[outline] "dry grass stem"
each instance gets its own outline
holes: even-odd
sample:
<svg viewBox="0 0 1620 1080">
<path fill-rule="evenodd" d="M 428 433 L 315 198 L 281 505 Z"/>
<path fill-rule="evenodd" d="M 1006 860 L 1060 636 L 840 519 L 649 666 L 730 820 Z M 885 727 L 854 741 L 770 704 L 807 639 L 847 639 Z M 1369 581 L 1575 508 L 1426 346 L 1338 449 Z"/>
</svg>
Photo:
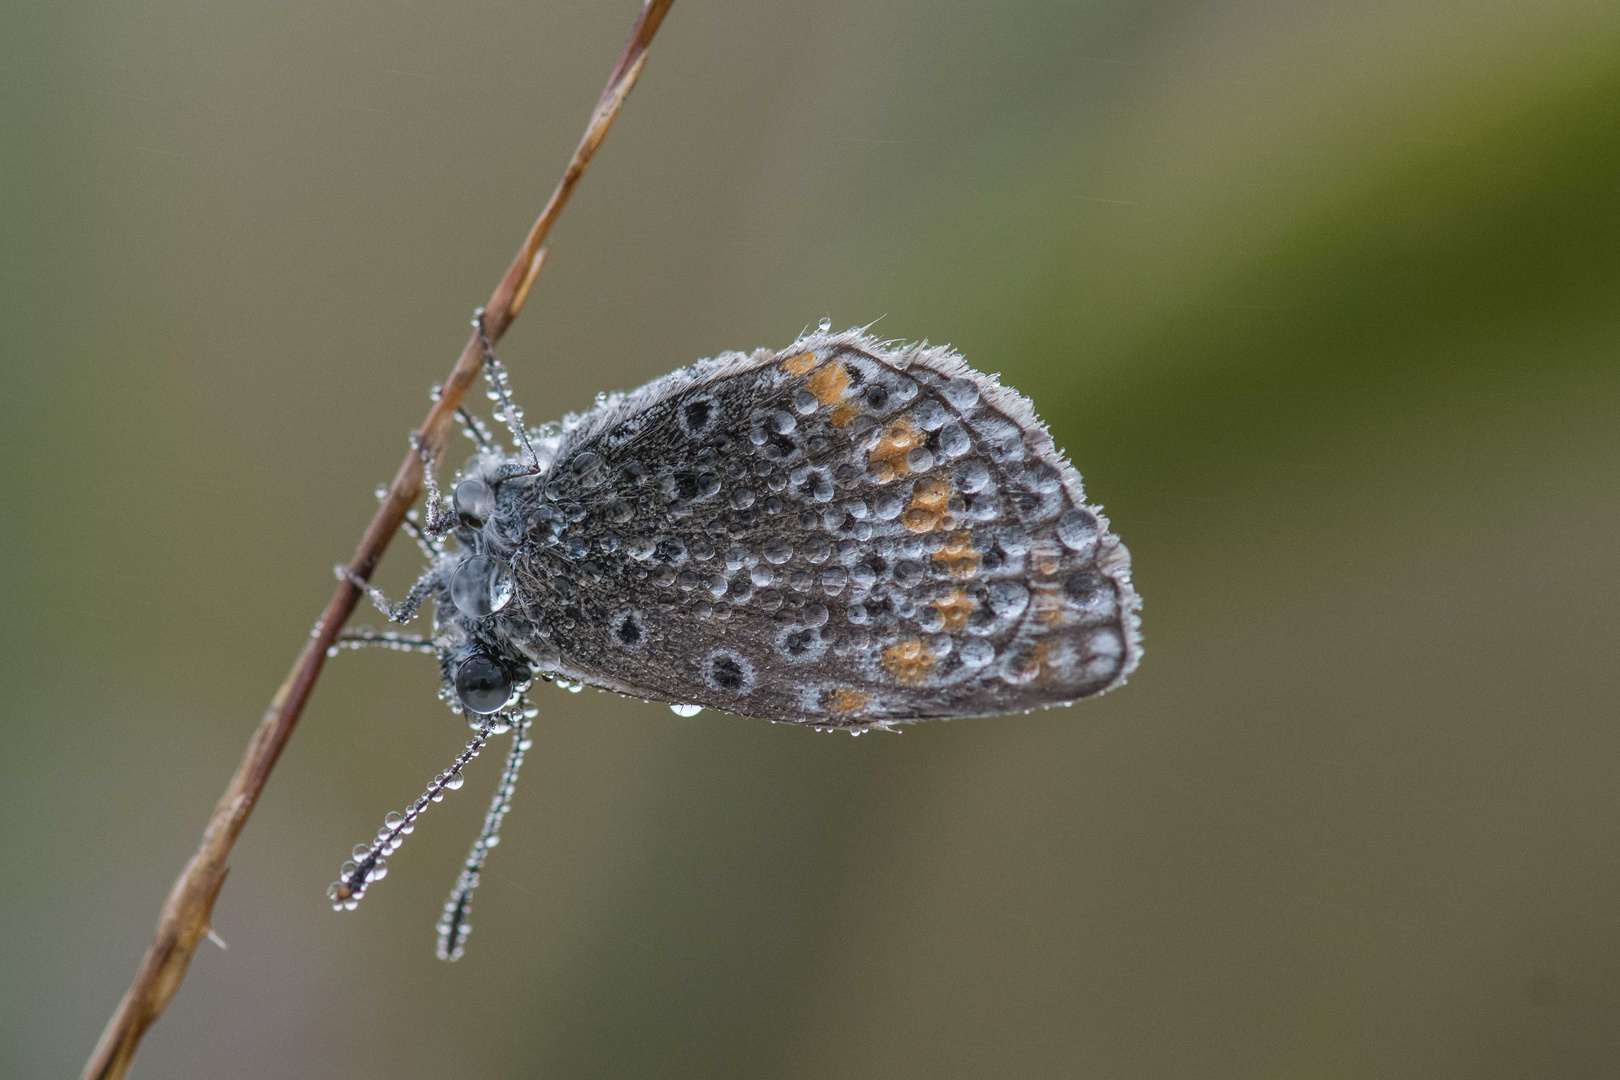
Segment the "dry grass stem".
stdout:
<svg viewBox="0 0 1620 1080">
<path fill-rule="evenodd" d="M 200 846 L 174 884 L 162 908 L 156 934 L 131 985 L 112 1016 L 81 1075 L 86 1080 L 117 1080 L 126 1074 L 143 1034 L 162 1012 L 182 982 L 197 943 L 209 932 L 212 908 L 225 879 L 227 857 L 253 809 L 314 688 L 328 651 L 361 596 L 353 583 L 340 582 L 327 606 L 316 634 L 307 641 L 254 732 L 242 760 L 208 822 Z M 645 64 L 646 49 L 674 0 L 647 0 L 563 176 L 486 306 L 485 325 L 490 340 L 498 340 L 515 319 L 543 262 L 545 239 L 614 121 Z M 407 453 L 385 497 L 362 536 L 349 566 L 361 579 L 368 579 L 423 486 L 423 461 L 415 451 Z M 434 460 L 441 460 L 454 416 L 482 364 L 478 334 L 473 331 L 419 430 L 422 445 Z"/>
</svg>

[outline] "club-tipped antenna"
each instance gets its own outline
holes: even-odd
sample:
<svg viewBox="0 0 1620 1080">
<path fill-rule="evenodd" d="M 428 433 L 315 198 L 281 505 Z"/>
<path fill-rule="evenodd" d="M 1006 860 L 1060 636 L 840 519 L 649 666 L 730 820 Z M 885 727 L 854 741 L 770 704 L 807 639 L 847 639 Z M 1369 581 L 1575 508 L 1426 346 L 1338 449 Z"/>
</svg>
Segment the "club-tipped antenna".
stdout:
<svg viewBox="0 0 1620 1080">
<path fill-rule="evenodd" d="M 458 789 L 464 781 L 461 770 L 481 751 L 491 735 L 507 730 L 514 719 L 510 714 L 497 713 L 486 717 L 467 745 L 456 757 L 449 768 L 437 775 L 424 792 L 403 814 L 391 810 L 372 843 L 355 845 L 352 859 L 344 863 L 338 880 L 332 883 L 326 892 L 335 910 L 355 910 L 371 883 L 384 877 L 387 872 L 386 857 L 397 851 L 405 836 L 414 830 L 416 821 L 431 803 L 442 801 L 447 791 Z"/>
<path fill-rule="evenodd" d="M 531 443 L 524 423 L 522 410 L 514 401 L 511 394 L 506 370 L 494 353 L 493 345 L 486 331 L 483 307 L 475 311 L 473 320 L 484 361 L 483 373 L 490 387 L 489 393 L 498 403 L 500 412 L 497 418 L 503 420 L 513 437 L 515 445 L 519 445 L 527 451 L 532 472 L 540 472 L 539 458 Z"/>
<path fill-rule="evenodd" d="M 461 958 L 471 926 L 467 921 L 472 893 L 476 888 L 490 848 L 498 845 L 500 828 L 505 815 L 511 809 L 511 799 L 525 752 L 533 745 L 528 732 L 536 712 L 525 699 L 518 704 L 519 714 L 513 728 L 513 740 L 502 775 L 487 812 L 482 831 L 471 847 L 457 881 L 444 906 L 442 917 L 436 927 L 438 934 L 437 957 L 452 962 Z"/>
</svg>

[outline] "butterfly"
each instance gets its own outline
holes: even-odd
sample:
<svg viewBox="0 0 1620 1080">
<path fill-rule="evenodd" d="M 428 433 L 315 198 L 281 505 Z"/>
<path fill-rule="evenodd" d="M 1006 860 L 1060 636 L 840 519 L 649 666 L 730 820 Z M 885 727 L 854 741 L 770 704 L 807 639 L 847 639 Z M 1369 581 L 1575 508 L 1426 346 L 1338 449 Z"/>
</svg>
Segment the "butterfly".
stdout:
<svg viewBox="0 0 1620 1080">
<path fill-rule="evenodd" d="M 471 413 L 461 414 L 477 451 L 456 477 L 449 501 L 430 483 L 426 523 L 414 530 L 431 563 L 399 605 L 356 578 L 393 621 L 406 622 L 430 599 L 436 613 L 431 637 L 350 631 L 341 646 L 384 645 L 433 653 L 440 663 L 445 700 L 472 718 L 475 740 L 406 815 L 394 814 L 329 891 L 337 907 L 352 907 L 423 809 L 459 783 L 460 769 L 494 732 L 516 729 L 512 753 L 488 820 L 440 924 L 440 956 L 458 957 L 466 935 L 466 906 L 509 799 L 534 710 L 525 695 L 536 678 L 665 701 L 687 716 L 700 707 L 853 734 L 928 719 L 992 715 L 1072 703 L 1122 685 L 1140 660 L 1139 608 L 1128 555 L 1026 398 L 943 347 L 878 341 L 860 329 L 833 334 L 826 323 L 783 349 L 721 354 L 670 373 L 632 392 L 601 397 L 590 411 L 530 430 L 511 396 L 505 371 L 484 339 L 485 376 L 514 445 L 503 447 Z"/>
</svg>

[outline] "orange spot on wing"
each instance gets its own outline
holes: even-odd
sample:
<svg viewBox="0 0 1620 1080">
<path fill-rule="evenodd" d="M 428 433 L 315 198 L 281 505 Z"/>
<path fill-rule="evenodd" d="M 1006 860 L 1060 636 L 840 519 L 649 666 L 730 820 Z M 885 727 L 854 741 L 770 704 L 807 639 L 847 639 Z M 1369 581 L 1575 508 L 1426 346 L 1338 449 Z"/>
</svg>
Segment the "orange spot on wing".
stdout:
<svg viewBox="0 0 1620 1080">
<path fill-rule="evenodd" d="M 1037 572 L 1046 575 L 1055 575 L 1061 571 L 1064 559 L 1063 550 L 1050 542 L 1036 544 L 1031 552 L 1032 561 Z"/>
<path fill-rule="evenodd" d="M 1049 628 L 1061 626 L 1068 622 L 1067 613 L 1060 586 L 1049 584 L 1035 584 L 1031 594 L 1031 612 L 1036 623 Z"/>
<path fill-rule="evenodd" d="M 901 477 L 908 474 L 907 454 L 921 441 L 909 418 L 903 415 L 890 423 L 884 430 L 877 444 L 869 453 L 869 462 L 888 466 L 894 477 Z"/>
<path fill-rule="evenodd" d="M 982 556 L 972 548 L 970 531 L 961 530 L 952 533 L 946 538 L 944 546 L 931 557 L 936 561 L 945 564 L 952 577 L 962 579 L 974 577 L 979 567 Z"/>
<path fill-rule="evenodd" d="M 853 713 L 862 708 L 871 700 L 871 696 L 865 692 L 849 687 L 836 687 L 826 692 L 823 697 L 823 704 L 831 712 L 843 714 Z"/>
<path fill-rule="evenodd" d="M 979 606 L 977 601 L 960 588 L 954 588 L 949 595 L 929 604 L 939 612 L 943 619 L 945 631 L 956 632 L 965 629 L 969 617 Z"/>
<path fill-rule="evenodd" d="M 943 477 L 932 477 L 917 483 L 910 506 L 929 510 L 935 513 L 943 513 L 949 497 L 949 484 Z"/>
<path fill-rule="evenodd" d="M 944 516 L 949 496 L 949 483 L 941 477 L 932 477 L 923 480 L 917 484 L 911 501 L 902 518 L 902 522 L 908 530 L 918 533 L 932 532 L 939 527 Z"/>
<path fill-rule="evenodd" d="M 906 686 L 919 686 L 925 681 L 936 665 L 936 657 L 921 639 L 913 638 L 897 642 L 884 649 L 881 664 L 897 682 Z"/>
<path fill-rule="evenodd" d="M 1016 663 L 1016 669 L 1009 674 L 1017 674 L 1020 682 L 1035 681 L 1049 681 L 1055 673 L 1050 663 L 1050 644 L 1044 641 L 1039 641 L 1014 661 L 1010 656 L 1007 662 Z"/>
<path fill-rule="evenodd" d="M 1036 643 L 1031 662 L 1036 671 L 1036 679 L 1043 682 L 1051 680 L 1055 673 L 1050 661 L 1050 655 L 1051 647 L 1049 642 L 1040 641 Z"/>
<path fill-rule="evenodd" d="M 845 400 L 834 406 L 830 415 L 829 420 L 834 427 L 842 428 L 848 425 L 859 413 L 859 408 L 855 403 Z"/>
<path fill-rule="evenodd" d="M 841 398 L 850 386 L 851 380 L 847 370 L 840 362 L 824 365 L 806 380 L 805 387 L 813 394 L 822 406 L 826 406 Z"/>
<path fill-rule="evenodd" d="M 813 352 L 803 352 L 787 358 L 781 362 L 780 366 L 787 373 L 794 376 L 801 376 L 812 370 L 817 365 L 817 360 Z"/>
</svg>

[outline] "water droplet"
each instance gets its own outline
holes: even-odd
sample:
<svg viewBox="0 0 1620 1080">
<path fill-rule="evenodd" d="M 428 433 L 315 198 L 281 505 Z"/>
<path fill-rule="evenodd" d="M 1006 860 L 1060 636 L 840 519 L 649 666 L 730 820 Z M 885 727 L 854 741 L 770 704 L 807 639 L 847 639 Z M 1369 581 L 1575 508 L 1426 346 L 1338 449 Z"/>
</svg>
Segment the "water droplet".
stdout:
<svg viewBox="0 0 1620 1080">
<path fill-rule="evenodd" d="M 794 553 L 793 544 L 778 534 L 766 540 L 762 547 L 761 552 L 764 558 L 771 563 L 778 565 L 784 564 L 792 558 Z"/>
<path fill-rule="evenodd" d="M 444 786 L 450 790 L 458 790 L 465 784 L 465 777 L 458 772 L 448 777 Z"/>
<path fill-rule="evenodd" d="M 473 713 L 484 714 L 492 713 L 504 706 L 512 695 L 514 680 L 504 665 L 481 653 L 475 653 L 460 662 L 454 676 L 455 692 L 461 704 Z"/>
<path fill-rule="evenodd" d="M 514 584 L 510 568 L 502 561 L 492 556 L 480 555 L 465 560 L 452 577 L 450 589 L 453 602 L 461 612 L 471 617 L 485 617 L 499 611 L 507 605 L 514 593 Z"/>
<path fill-rule="evenodd" d="M 594 486 L 602 480 L 603 460 L 599 455 L 591 451 L 584 451 L 574 458 L 570 464 L 570 468 L 572 472 L 582 485 L 587 487 Z"/>
<path fill-rule="evenodd" d="M 966 461 L 959 465 L 955 471 L 956 484 L 960 490 L 971 494 L 982 491 L 991 484 L 991 475 L 987 466 L 981 461 L 975 459 Z"/>
<path fill-rule="evenodd" d="M 1005 618 L 1015 617 L 1023 612 L 1028 602 L 1028 591 L 1023 585 L 1009 580 L 992 584 L 988 593 L 988 601 L 991 608 L 996 614 Z"/>
<path fill-rule="evenodd" d="M 830 318 L 822 318 L 818 323 L 819 330 L 824 333 L 829 332 L 832 324 Z"/>
<path fill-rule="evenodd" d="M 1062 477 L 1060 471 L 1050 463 L 1042 461 L 1036 461 L 1026 468 L 1026 481 L 1034 492 L 1046 493 L 1056 491 L 1060 485 Z"/>
<path fill-rule="evenodd" d="M 973 408 L 979 402 L 979 392 L 977 386 L 969 378 L 958 378 L 950 381 L 944 388 L 944 395 L 951 405 L 960 412 L 965 412 Z"/>
<path fill-rule="evenodd" d="M 964 430 L 960 425 L 952 423 L 941 429 L 939 439 L 939 448 L 942 454 L 948 458 L 960 457 L 968 452 L 971 448 L 971 441 Z"/>
<path fill-rule="evenodd" d="M 926 431 L 933 431 L 938 429 L 948 422 L 950 417 L 946 409 L 937 400 L 929 398 L 923 401 L 913 410 L 912 416 L 916 425 Z"/>
<path fill-rule="evenodd" d="M 676 703 L 672 703 L 669 707 L 674 714 L 683 718 L 689 718 L 698 715 L 702 710 L 702 706 L 694 704 Z"/>
<path fill-rule="evenodd" d="M 481 526 L 495 511 L 495 497 L 491 488 L 483 480 L 476 478 L 468 478 L 457 484 L 452 497 L 455 512 L 465 524 L 475 527 Z"/>
<path fill-rule="evenodd" d="M 979 668 L 989 663 L 994 657 L 994 648 L 989 642 L 981 638 L 972 638 L 963 643 L 958 650 L 958 655 L 963 665 L 970 668 Z"/>
<path fill-rule="evenodd" d="M 1098 520 L 1088 511 L 1081 508 L 1073 508 L 1066 512 L 1059 520 L 1057 527 L 1058 538 L 1068 547 L 1077 551 L 1087 551 L 1095 544 L 1099 530 Z"/>
<path fill-rule="evenodd" d="M 672 536 L 661 536 L 655 539 L 653 554 L 659 562 L 677 566 L 681 565 L 687 558 L 688 552 L 686 545 L 680 538 Z"/>
</svg>

